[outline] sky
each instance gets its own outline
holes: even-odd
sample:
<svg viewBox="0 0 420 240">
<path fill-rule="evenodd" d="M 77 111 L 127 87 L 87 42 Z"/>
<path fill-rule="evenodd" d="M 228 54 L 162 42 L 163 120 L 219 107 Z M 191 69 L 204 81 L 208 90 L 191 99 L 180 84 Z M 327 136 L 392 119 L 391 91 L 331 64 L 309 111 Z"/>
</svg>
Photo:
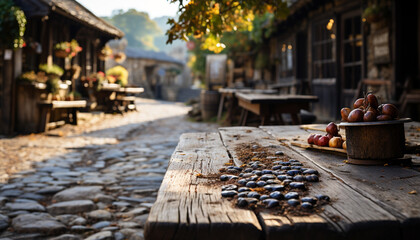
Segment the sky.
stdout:
<svg viewBox="0 0 420 240">
<path fill-rule="evenodd" d="M 168 0 L 76 0 L 96 15 L 101 17 L 106 16 L 111 16 L 113 10 L 123 9 L 125 11 L 131 8 L 133 8 L 139 11 L 145 12 L 149 13 L 150 18 L 154 18 L 164 16 L 175 16 L 177 12 L 178 8 L 178 3 L 170 4 Z"/>
</svg>

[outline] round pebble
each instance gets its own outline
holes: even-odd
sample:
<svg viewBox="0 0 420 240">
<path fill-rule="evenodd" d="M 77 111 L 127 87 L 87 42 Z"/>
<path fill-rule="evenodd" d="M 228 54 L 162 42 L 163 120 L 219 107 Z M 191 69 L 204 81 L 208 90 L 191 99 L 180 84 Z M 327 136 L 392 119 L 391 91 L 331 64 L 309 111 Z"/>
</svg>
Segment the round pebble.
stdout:
<svg viewBox="0 0 420 240">
<path fill-rule="evenodd" d="M 318 194 L 314 196 L 319 200 L 328 201 L 330 201 L 330 200 L 329 196 L 322 194 Z"/>
<path fill-rule="evenodd" d="M 258 149 L 260 147 L 258 145 L 254 145 L 253 144 L 252 149 Z"/>
<path fill-rule="evenodd" d="M 277 170 L 282 168 L 282 166 L 280 165 L 276 165 L 272 167 L 273 170 Z"/>
<path fill-rule="evenodd" d="M 245 198 L 242 197 L 238 198 L 237 206 L 238 205 L 240 207 L 246 207 L 248 204 L 248 202 Z"/>
<path fill-rule="evenodd" d="M 277 151 L 276 150 L 275 155 L 279 156 L 283 156 L 284 154 L 284 152 L 282 151 Z"/>
<path fill-rule="evenodd" d="M 246 179 L 240 179 L 239 181 L 238 179 L 238 184 L 243 185 L 241 186 L 245 186 L 247 182 Z"/>
<path fill-rule="evenodd" d="M 305 188 L 305 184 L 301 182 L 292 182 L 288 184 L 290 185 L 289 186 L 292 188 L 299 189 L 303 189 Z"/>
<path fill-rule="evenodd" d="M 267 169 L 265 169 L 261 171 L 263 175 L 264 174 L 272 174 L 273 172 L 274 171 Z"/>
<path fill-rule="evenodd" d="M 319 180 L 318 176 L 314 174 L 306 176 L 305 175 L 306 181 L 311 182 L 318 182 Z"/>
<path fill-rule="evenodd" d="M 264 200 L 264 202 L 262 203 L 266 204 L 266 208 L 273 208 L 279 206 L 279 201 L 275 199 L 269 199 L 271 198 Z"/>
<path fill-rule="evenodd" d="M 260 194 L 256 192 L 249 192 L 248 194 L 248 198 L 254 198 L 259 199 L 260 198 Z"/>
<path fill-rule="evenodd" d="M 279 200 L 284 199 L 284 195 L 280 192 L 279 191 L 275 191 L 269 194 L 270 198 L 278 199 Z"/>
<path fill-rule="evenodd" d="M 222 191 L 229 190 L 236 190 L 238 189 L 237 185 L 233 184 L 230 184 L 222 186 Z"/>
<path fill-rule="evenodd" d="M 251 190 L 247 187 L 240 187 L 238 190 L 238 192 L 242 192 L 249 191 Z"/>
<path fill-rule="evenodd" d="M 300 162 L 298 160 L 294 159 L 289 159 L 289 161 L 290 163 L 295 162 Z"/>
<path fill-rule="evenodd" d="M 277 177 L 275 175 L 271 174 L 265 174 L 261 176 L 260 179 L 264 181 L 271 179 L 275 179 Z"/>
<path fill-rule="evenodd" d="M 290 199 L 286 202 L 291 206 L 296 206 L 300 204 L 299 200 L 295 199 Z"/>
<path fill-rule="evenodd" d="M 281 170 L 291 170 L 291 167 L 289 166 L 283 166 L 282 165 Z"/>
<path fill-rule="evenodd" d="M 238 193 L 238 198 L 242 198 L 247 197 L 247 196 L 249 192 L 248 191 L 246 192 L 242 192 Z"/>
<path fill-rule="evenodd" d="M 282 181 L 288 179 L 292 178 L 288 175 L 278 175 L 277 178 Z"/>
<path fill-rule="evenodd" d="M 300 166 L 292 166 L 291 169 L 295 169 L 303 171 L 301 169 L 303 168 Z"/>
<path fill-rule="evenodd" d="M 284 195 L 285 199 L 297 199 L 299 198 L 299 194 L 296 192 L 289 192 Z"/>
<path fill-rule="evenodd" d="M 301 198 L 301 201 L 304 202 L 308 202 L 312 204 L 316 204 L 317 200 L 316 198 L 312 197 L 305 197 Z"/>
<path fill-rule="evenodd" d="M 254 170 L 252 173 L 258 176 L 261 176 L 262 175 L 262 171 L 258 170 Z"/>
<path fill-rule="evenodd" d="M 227 191 L 222 191 L 221 193 L 222 197 L 233 197 L 238 194 L 236 191 L 232 190 L 225 190 Z"/>
<path fill-rule="evenodd" d="M 244 173 L 242 177 L 246 178 L 254 176 L 256 174 L 250 173 L 245 173 L 245 175 Z"/>
<path fill-rule="evenodd" d="M 318 171 L 313 169 L 307 169 L 303 171 L 303 174 L 314 174 L 318 175 Z"/>
<path fill-rule="evenodd" d="M 291 176 L 293 176 L 300 173 L 302 171 L 294 169 L 292 170 L 287 171 L 287 174 Z"/>
<path fill-rule="evenodd" d="M 287 180 L 283 180 L 282 183 L 284 185 L 288 185 L 292 182 L 294 182 L 290 179 L 285 179 Z"/>
<path fill-rule="evenodd" d="M 253 171 L 253 169 L 251 168 L 247 168 L 243 171 L 246 173 L 249 173 Z"/>
<path fill-rule="evenodd" d="M 257 186 L 262 187 L 266 185 L 267 183 L 264 181 L 258 181 L 257 184 Z"/>
<path fill-rule="evenodd" d="M 271 197 L 268 195 L 261 195 L 260 198 L 261 202 L 262 201 L 269 198 Z"/>
<path fill-rule="evenodd" d="M 248 183 L 247 181 L 246 187 L 253 188 L 257 187 L 257 185 L 255 181 L 249 181 Z"/>
<path fill-rule="evenodd" d="M 312 209 L 313 207 L 313 205 L 309 202 L 303 202 L 301 205 L 302 208 L 305 209 Z"/>
<path fill-rule="evenodd" d="M 295 175 L 293 178 L 294 181 L 301 182 L 305 181 L 305 177 L 301 175 Z"/>
<path fill-rule="evenodd" d="M 264 188 L 269 191 L 280 191 L 284 190 L 285 186 L 284 188 L 284 185 L 279 184 L 276 184 L 272 185 L 266 185 Z"/>
</svg>

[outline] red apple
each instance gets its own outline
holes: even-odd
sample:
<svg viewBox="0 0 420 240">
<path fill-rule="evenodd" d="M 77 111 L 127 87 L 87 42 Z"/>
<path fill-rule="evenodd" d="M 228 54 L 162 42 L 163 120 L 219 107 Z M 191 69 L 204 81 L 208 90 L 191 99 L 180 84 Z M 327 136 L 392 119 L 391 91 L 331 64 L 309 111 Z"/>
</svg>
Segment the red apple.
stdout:
<svg viewBox="0 0 420 240">
<path fill-rule="evenodd" d="M 326 136 L 321 136 L 323 137 L 319 138 L 318 143 L 319 146 L 328 146 L 330 139 Z"/>
<path fill-rule="evenodd" d="M 327 125 L 326 130 L 327 133 L 333 135 L 331 136 L 336 136 L 338 133 L 338 129 L 337 125 L 333 122 L 331 122 Z"/>
</svg>

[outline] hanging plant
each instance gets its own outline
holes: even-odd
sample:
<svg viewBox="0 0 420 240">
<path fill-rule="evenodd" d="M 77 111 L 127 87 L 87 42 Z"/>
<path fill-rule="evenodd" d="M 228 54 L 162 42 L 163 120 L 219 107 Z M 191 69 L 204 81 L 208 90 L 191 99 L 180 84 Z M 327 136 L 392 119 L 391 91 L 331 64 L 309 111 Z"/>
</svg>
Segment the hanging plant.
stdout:
<svg viewBox="0 0 420 240">
<path fill-rule="evenodd" d="M 111 48 L 110 47 L 106 45 L 107 46 L 105 46 L 99 51 L 98 56 L 101 61 L 105 61 L 107 59 L 111 56 L 112 56 L 113 52 Z"/>
<path fill-rule="evenodd" d="M 23 39 L 25 31 L 27 21 L 24 13 L 19 7 L 15 6 L 12 0 L 2 0 L 0 3 L 0 33 L 1 31 L 0 40 L 0 46 L 7 48 L 22 48 L 24 45 L 24 39 Z"/>
<path fill-rule="evenodd" d="M 362 16 L 368 23 L 372 23 L 377 22 L 387 17 L 389 13 L 389 10 L 387 6 L 382 6 L 373 4 L 365 9 Z"/>
<path fill-rule="evenodd" d="M 54 49 L 56 57 L 63 58 L 70 58 L 75 57 L 81 50 L 82 52 L 82 47 L 79 46 L 78 42 L 74 39 L 70 41 L 72 42 L 65 42 L 67 41 L 57 43 L 54 47 Z"/>
</svg>

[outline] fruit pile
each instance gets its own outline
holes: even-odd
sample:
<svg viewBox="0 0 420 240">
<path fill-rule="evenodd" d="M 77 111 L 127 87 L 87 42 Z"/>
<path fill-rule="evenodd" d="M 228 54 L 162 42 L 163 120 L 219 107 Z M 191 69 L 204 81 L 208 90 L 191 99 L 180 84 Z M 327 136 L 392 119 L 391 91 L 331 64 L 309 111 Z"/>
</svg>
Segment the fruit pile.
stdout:
<svg viewBox="0 0 420 240">
<path fill-rule="evenodd" d="M 308 144 L 314 144 L 320 146 L 327 146 L 335 148 L 342 148 L 346 149 L 346 143 L 338 132 L 339 132 L 338 126 L 333 122 L 331 122 L 327 125 L 326 129 L 327 135 L 326 133 L 323 137 L 321 134 L 310 134 L 307 140 Z"/>
<path fill-rule="evenodd" d="M 346 107 L 341 109 L 341 116 L 343 122 L 361 122 L 384 121 L 392 120 L 398 118 L 398 109 L 392 104 L 384 104 L 378 105 L 378 101 L 375 95 L 371 93 L 367 93 L 364 98 L 360 98 L 355 101 L 353 105 L 354 109 L 352 110 Z"/>
</svg>

